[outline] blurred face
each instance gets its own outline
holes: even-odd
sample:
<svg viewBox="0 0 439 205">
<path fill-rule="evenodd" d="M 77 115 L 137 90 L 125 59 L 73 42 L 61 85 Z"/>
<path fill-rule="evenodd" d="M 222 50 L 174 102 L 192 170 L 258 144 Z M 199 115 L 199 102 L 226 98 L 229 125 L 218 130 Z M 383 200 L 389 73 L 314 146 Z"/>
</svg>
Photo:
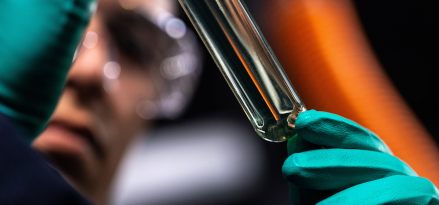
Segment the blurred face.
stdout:
<svg viewBox="0 0 439 205">
<path fill-rule="evenodd" d="M 113 35 L 109 32 L 107 23 L 99 12 L 92 19 L 86 32 L 82 48 L 78 51 L 78 56 L 69 73 L 67 83 L 54 114 L 48 127 L 34 142 L 33 146 L 44 154 L 63 175 L 80 191 L 97 203 L 102 203 L 118 163 L 128 143 L 139 131 L 149 124 L 146 120 L 141 119 L 135 111 L 140 102 L 156 100 L 158 95 L 156 91 L 157 80 L 148 68 L 158 66 L 160 63 L 151 63 L 147 65 L 134 61 L 132 57 L 120 50 L 116 44 Z"/>
</svg>

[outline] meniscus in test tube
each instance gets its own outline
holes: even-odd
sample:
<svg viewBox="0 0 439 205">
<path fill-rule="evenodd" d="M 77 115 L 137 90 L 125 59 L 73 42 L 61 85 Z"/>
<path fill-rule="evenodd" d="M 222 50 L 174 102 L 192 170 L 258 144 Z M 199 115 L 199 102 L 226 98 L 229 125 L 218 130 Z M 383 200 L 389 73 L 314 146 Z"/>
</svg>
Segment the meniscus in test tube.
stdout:
<svg viewBox="0 0 439 205">
<path fill-rule="evenodd" d="M 295 134 L 295 120 L 298 114 L 306 109 L 275 56 L 242 0 L 179 0 L 181 4 L 222 73 L 244 110 L 259 136 L 269 141 L 276 142 L 284 141 Z"/>
</svg>

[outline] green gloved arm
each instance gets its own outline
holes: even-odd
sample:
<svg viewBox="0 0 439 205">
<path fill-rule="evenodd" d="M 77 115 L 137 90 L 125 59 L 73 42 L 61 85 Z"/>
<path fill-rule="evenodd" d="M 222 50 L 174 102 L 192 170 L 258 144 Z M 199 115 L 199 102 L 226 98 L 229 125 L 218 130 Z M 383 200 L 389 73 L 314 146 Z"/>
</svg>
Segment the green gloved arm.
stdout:
<svg viewBox="0 0 439 205">
<path fill-rule="evenodd" d="M 392 156 L 390 151 L 385 144 L 373 133 L 367 130 L 356 123 L 333 114 L 311 110 L 300 114 L 297 119 L 296 124 L 297 135 L 288 140 L 288 150 L 290 155 L 285 162 L 282 169 L 284 177 L 291 183 L 290 197 L 294 203 L 299 204 L 315 203 L 324 204 L 439 204 L 439 193 L 436 187 L 428 180 L 417 176 L 415 172 L 407 165 L 396 157 Z"/>
<path fill-rule="evenodd" d="M 68 70 L 72 62 L 73 55 L 91 14 L 94 0 L 0 0 L 0 112 L 10 118 L 30 141 L 43 130 L 55 107 L 63 88 Z"/>
</svg>

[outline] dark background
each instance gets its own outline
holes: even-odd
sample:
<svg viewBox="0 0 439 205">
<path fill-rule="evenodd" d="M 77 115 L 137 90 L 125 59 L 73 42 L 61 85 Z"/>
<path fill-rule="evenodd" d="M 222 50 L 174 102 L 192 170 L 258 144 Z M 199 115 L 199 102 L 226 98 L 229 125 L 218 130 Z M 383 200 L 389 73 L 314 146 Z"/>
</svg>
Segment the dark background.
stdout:
<svg viewBox="0 0 439 205">
<path fill-rule="evenodd" d="M 366 34 L 381 64 L 403 97 L 432 135 L 438 140 L 439 134 L 438 121 L 439 109 L 435 106 L 439 104 L 438 92 L 439 82 L 437 71 L 439 66 L 439 13 L 439 1 L 429 0 L 418 1 L 378 0 L 354 0 L 355 4 Z M 217 114 L 226 115 L 237 120 L 247 121 L 248 129 L 252 128 L 236 99 L 205 49 L 204 48 L 206 58 L 201 80 L 195 97 L 191 106 L 181 120 L 190 119 L 209 114 Z M 287 155 L 286 148 L 286 143 L 269 143 L 260 139 L 266 151 L 269 164 L 264 178 L 259 182 L 258 193 L 249 198 L 236 202 L 236 204 L 288 204 L 288 187 L 281 175 L 281 167 Z M 256 19 L 264 16 L 264 9 L 259 7 L 261 0 L 245 1 Z M 263 33 L 270 32 L 263 29 Z"/>
<path fill-rule="evenodd" d="M 362 1 L 356 0 L 357 9 L 365 31 L 378 58 L 389 76 L 401 94 L 432 135 L 438 140 L 439 136 L 438 121 L 439 109 L 437 106 L 439 102 L 438 94 L 439 88 L 438 70 L 439 66 L 439 1 L 428 0 L 418 1 L 406 1 L 388 0 L 384 1 L 372 0 Z"/>
</svg>

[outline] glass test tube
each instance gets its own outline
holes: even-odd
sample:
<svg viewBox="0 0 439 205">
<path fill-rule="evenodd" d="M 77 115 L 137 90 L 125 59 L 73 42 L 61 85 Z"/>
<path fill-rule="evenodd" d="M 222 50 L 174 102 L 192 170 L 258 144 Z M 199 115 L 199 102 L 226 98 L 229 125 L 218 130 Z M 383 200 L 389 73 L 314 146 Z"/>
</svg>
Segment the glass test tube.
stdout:
<svg viewBox="0 0 439 205">
<path fill-rule="evenodd" d="M 306 109 L 275 56 L 244 4 L 241 0 L 179 0 L 181 4 L 222 73 L 244 110 L 259 136 L 269 141 L 276 142 L 284 141 L 295 134 L 294 127 L 295 120 L 298 114 Z"/>
</svg>

